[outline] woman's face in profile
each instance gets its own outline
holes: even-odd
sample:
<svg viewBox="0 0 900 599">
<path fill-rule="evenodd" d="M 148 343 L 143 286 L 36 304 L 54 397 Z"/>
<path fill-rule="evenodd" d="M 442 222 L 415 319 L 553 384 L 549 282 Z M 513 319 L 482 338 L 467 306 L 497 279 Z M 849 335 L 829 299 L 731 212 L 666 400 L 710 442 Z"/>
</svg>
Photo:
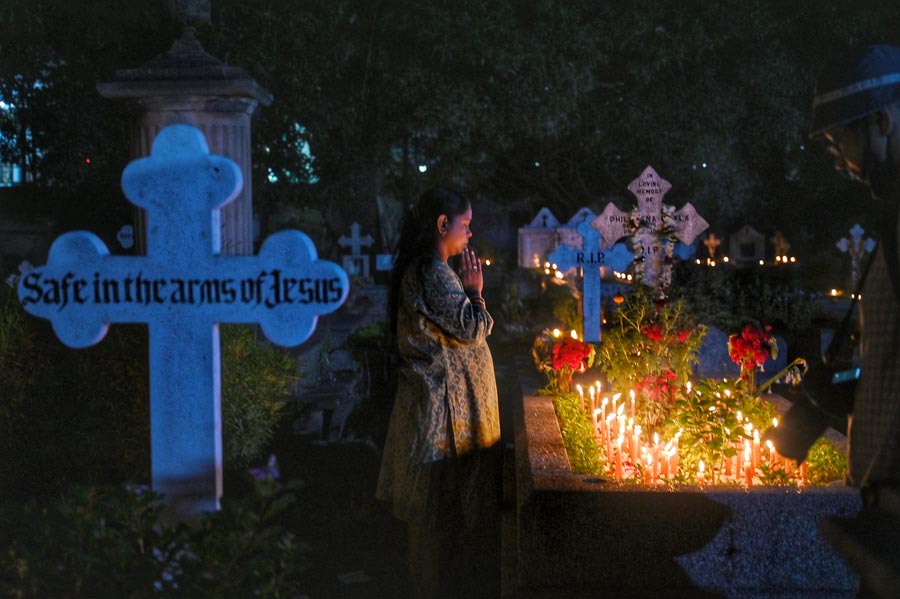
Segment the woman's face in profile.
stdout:
<svg viewBox="0 0 900 599">
<path fill-rule="evenodd" d="M 470 228 L 472 217 L 472 210 L 470 205 L 465 212 L 452 218 L 449 222 L 446 236 L 440 242 L 444 244 L 447 256 L 453 256 L 461 254 L 463 250 L 467 247 L 469 239 L 472 235 Z"/>
</svg>

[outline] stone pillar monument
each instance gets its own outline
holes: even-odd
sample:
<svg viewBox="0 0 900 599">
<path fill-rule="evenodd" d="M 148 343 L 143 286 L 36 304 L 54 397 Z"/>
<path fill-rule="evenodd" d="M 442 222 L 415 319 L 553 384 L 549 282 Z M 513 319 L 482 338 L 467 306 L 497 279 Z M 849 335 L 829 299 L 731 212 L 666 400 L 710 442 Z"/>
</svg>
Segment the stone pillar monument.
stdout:
<svg viewBox="0 0 900 599">
<path fill-rule="evenodd" d="M 177 123 L 190 124 L 200 129 L 208 141 L 210 153 L 226 156 L 238 164 L 243 176 L 244 185 L 238 197 L 221 210 L 222 254 L 241 255 L 253 253 L 253 223 L 251 173 L 250 118 L 258 105 L 268 106 L 273 100 L 272 95 L 258 84 L 246 70 L 228 65 L 204 51 L 194 34 L 193 25 L 209 21 L 209 2 L 190 2 L 170 0 L 169 13 L 184 26 L 183 34 L 168 51 L 137 68 L 117 70 L 115 81 L 98 84 L 97 89 L 106 98 L 131 102 L 137 111 L 136 128 L 133 133 L 132 159 L 149 156 L 152 142 L 164 127 Z M 146 235 L 143 211 L 137 210 L 135 231 L 137 251 L 144 254 L 146 248 Z"/>
</svg>

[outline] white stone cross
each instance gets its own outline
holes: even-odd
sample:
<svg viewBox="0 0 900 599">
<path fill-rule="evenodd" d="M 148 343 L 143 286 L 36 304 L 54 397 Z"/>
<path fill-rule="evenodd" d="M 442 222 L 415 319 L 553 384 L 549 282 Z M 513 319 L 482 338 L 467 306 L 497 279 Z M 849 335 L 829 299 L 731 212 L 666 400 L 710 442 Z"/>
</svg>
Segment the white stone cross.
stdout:
<svg viewBox="0 0 900 599">
<path fill-rule="evenodd" d="M 841 251 L 849 254 L 851 258 L 851 286 L 854 290 L 858 283 L 860 275 L 860 266 L 861 260 L 865 253 L 871 253 L 874 249 L 877 243 L 871 238 L 863 239 L 864 229 L 857 223 L 849 231 L 851 235 L 849 239 L 845 237 L 839 240 L 836 245 Z"/>
<path fill-rule="evenodd" d="M 363 260 L 362 247 L 369 247 L 375 242 L 371 235 L 360 236 L 361 226 L 355 221 L 351 226 L 351 237 L 341 236 L 338 240 L 339 245 L 343 247 L 350 247 L 351 253 L 343 258 L 343 265 L 346 270 L 350 271 L 354 271 L 364 277 L 368 277 L 369 273 L 369 265 L 367 259 Z"/>
<path fill-rule="evenodd" d="M 601 235 L 588 221 L 582 221 L 576 228 L 582 239 L 582 248 L 575 248 L 563 243 L 548 257 L 563 272 L 575 267 L 583 268 L 582 306 L 583 322 L 583 340 L 594 344 L 600 342 L 601 282 L 600 266 L 608 266 L 619 271 L 624 270 L 633 259 L 632 253 L 622 244 L 616 244 L 609 250 L 601 250 Z"/>
<path fill-rule="evenodd" d="M 639 260 L 644 262 L 643 282 L 650 286 L 658 284 L 666 249 L 662 235 L 669 231 L 685 245 L 691 244 L 698 235 L 710 226 L 698 213 L 689 201 L 680 209 L 671 213 L 671 217 L 667 217 L 667 206 L 662 203 L 663 197 L 672 186 L 669 182 L 661 178 L 651 166 L 647 166 L 639 177 L 631 182 L 627 188 L 637 197 L 636 215 L 621 210 L 612 203 L 608 204 L 603 211 L 592 223 L 603 236 L 603 247 L 611 247 L 617 240 L 629 235 L 633 236 Z"/>
<path fill-rule="evenodd" d="M 225 256 L 220 253 L 219 209 L 237 196 L 243 181 L 238 166 L 227 157 L 210 155 L 203 133 L 190 125 L 173 125 L 162 130 L 155 139 L 150 156 L 131 162 L 122 174 L 122 187 L 127 198 L 147 212 L 147 256 L 112 256 L 103 242 L 92 233 L 80 231 L 63 234 L 51 246 L 47 264 L 23 276 L 18 287 L 19 300 L 28 312 L 51 321 L 56 334 L 67 345 L 78 349 L 100 342 L 111 323 L 148 323 L 149 330 L 152 487 L 165 494 L 177 515 L 188 516 L 217 509 L 222 490 L 221 389 L 219 323 L 258 323 L 266 336 L 278 345 L 293 346 L 302 343 L 313 333 L 318 315 L 334 311 L 345 301 L 349 287 L 347 274 L 334 263 L 318 260 L 314 245 L 306 235 L 293 229 L 276 233 L 265 241 L 258 256 Z"/>
</svg>

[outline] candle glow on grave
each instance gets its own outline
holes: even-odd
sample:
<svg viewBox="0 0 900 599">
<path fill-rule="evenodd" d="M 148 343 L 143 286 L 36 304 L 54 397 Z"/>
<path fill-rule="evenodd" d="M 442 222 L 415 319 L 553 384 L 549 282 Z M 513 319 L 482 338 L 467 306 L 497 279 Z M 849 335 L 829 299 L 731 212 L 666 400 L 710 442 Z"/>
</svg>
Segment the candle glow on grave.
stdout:
<svg viewBox="0 0 900 599">
<path fill-rule="evenodd" d="M 695 472 L 681 471 L 679 441 L 684 431 L 680 430 L 666 440 L 656 430 L 648 436 L 640 424 L 635 423 L 635 416 L 625 417 L 626 403 L 618 403 L 622 393 L 605 396 L 597 402 L 595 389 L 600 388 L 600 381 L 596 381 L 589 389 L 590 401 L 585 403 L 584 385 L 576 385 L 581 400 L 584 416 L 590 421 L 597 452 L 604 456 L 611 476 L 617 482 L 640 482 L 647 485 L 662 485 L 688 482 L 692 479 L 699 485 L 718 484 L 752 486 L 769 484 L 763 480 L 763 473 L 782 471 L 799 486 L 808 485 L 805 461 L 798 466 L 795 462 L 779 455 L 770 439 L 765 442 L 766 451 L 762 450 L 761 431 L 738 411 L 737 416 L 743 436 L 742 442 L 731 442 L 730 447 L 732 455 L 718 464 L 710 464 L 701 459 L 697 463 Z M 689 381 L 684 390 L 685 394 L 699 393 Z M 778 427 L 778 421 L 775 417 L 771 424 Z M 628 395 L 633 399 L 633 389 Z"/>
</svg>

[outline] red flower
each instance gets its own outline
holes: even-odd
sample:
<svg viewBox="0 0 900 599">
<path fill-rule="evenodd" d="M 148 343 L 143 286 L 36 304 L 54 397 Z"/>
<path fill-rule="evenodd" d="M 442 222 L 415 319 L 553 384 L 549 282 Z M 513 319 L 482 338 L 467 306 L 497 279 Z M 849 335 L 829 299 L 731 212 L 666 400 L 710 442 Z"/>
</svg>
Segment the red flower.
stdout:
<svg viewBox="0 0 900 599">
<path fill-rule="evenodd" d="M 552 350 L 552 365 L 555 370 L 561 370 L 564 366 L 574 371 L 584 371 L 587 365 L 587 361 L 590 357 L 593 349 L 591 345 L 573 338 L 568 337 L 554 344 Z"/>
<path fill-rule="evenodd" d="M 662 341 L 665 336 L 663 332 L 662 328 L 659 324 L 645 325 L 641 330 L 642 334 L 652 340 L 657 341 Z"/>
<path fill-rule="evenodd" d="M 677 387 L 673 382 L 677 379 L 677 374 L 670 369 L 666 369 L 657 375 L 648 375 L 635 383 L 635 390 L 654 401 L 662 403 L 670 402 L 674 401 Z"/>
<path fill-rule="evenodd" d="M 750 371 L 764 364 L 769 357 L 777 358 L 777 343 L 771 333 L 771 326 L 766 326 L 762 329 L 758 329 L 750 325 L 746 325 L 740 334 L 734 334 L 729 337 L 729 355 L 733 362 L 741 366 L 743 371 Z"/>
<path fill-rule="evenodd" d="M 676 333 L 676 337 L 679 342 L 683 343 L 687 342 L 691 335 L 691 330 L 681 330 Z"/>
</svg>

